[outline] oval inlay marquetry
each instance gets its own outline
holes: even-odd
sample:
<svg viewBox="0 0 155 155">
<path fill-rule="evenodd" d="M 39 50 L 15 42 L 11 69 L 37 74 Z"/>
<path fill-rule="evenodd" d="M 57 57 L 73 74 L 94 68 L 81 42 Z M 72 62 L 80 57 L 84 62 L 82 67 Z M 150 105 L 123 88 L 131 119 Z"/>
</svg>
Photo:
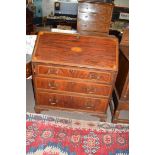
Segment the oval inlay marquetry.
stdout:
<svg viewBox="0 0 155 155">
<path fill-rule="evenodd" d="M 79 47 L 72 47 L 71 50 L 73 52 L 82 52 L 82 49 Z"/>
</svg>

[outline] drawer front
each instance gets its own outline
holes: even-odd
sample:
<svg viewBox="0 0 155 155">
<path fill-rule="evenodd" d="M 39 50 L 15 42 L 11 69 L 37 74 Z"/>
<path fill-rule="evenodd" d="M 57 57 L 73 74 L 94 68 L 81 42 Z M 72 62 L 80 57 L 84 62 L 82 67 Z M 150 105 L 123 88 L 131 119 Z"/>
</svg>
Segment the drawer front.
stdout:
<svg viewBox="0 0 155 155">
<path fill-rule="evenodd" d="M 70 68 L 57 67 L 49 66 L 47 66 L 40 65 L 36 66 L 36 68 L 35 73 L 41 75 L 45 75 L 49 77 L 54 76 L 55 76 L 74 78 L 89 80 L 93 81 L 97 81 L 105 83 L 112 83 L 113 79 L 112 73 L 110 72 L 95 72 L 87 70 L 74 69 Z"/>
<path fill-rule="evenodd" d="M 106 15 L 108 14 L 104 15 L 101 16 L 97 14 L 83 13 L 79 12 L 78 15 L 78 22 L 80 22 L 80 23 L 84 21 L 87 22 L 95 22 L 96 24 L 97 25 L 101 23 L 110 23 L 111 19 L 111 15 Z"/>
<path fill-rule="evenodd" d="M 85 3 L 79 3 L 78 6 L 78 11 L 80 12 L 95 13 L 104 14 L 112 12 L 112 6 L 101 5 L 97 4 Z"/>
<path fill-rule="evenodd" d="M 81 82 L 77 82 L 65 80 L 57 79 L 46 78 L 42 78 L 36 77 L 35 80 L 36 87 L 38 88 L 52 90 L 69 91 L 69 92 L 80 93 L 88 94 L 101 95 L 107 97 L 110 95 L 111 91 L 111 85 L 96 84 L 85 82 L 86 83 Z"/>
<path fill-rule="evenodd" d="M 61 97 L 58 98 L 58 96 L 54 94 L 44 93 L 39 93 L 41 92 L 37 93 L 37 102 L 38 100 L 37 104 L 39 105 L 50 106 L 60 107 L 64 107 L 64 98 L 63 97 L 59 98 Z"/>
<path fill-rule="evenodd" d="M 91 31 L 104 32 L 108 32 L 109 30 L 110 23 L 105 24 L 100 22 L 101 23 L 96 24 L 95 22 L 91 22 L 90 20 L 90 22 L 84 21 L 78 21 L 77 24 L 77 28 L 79 32 L 80 30 Z"/>
<path fill-rule="evenodd" d="M 67 108 L 72 109 L 76 109 L 90 111 L 106 112 L 108 103 L 108 99 L 100 99 L 88 98 L 75 96 L 65 95 L 53 93 L 38 92 L 37 94 L 38 100 L 38 105 L 42 105 L 56 107 Z"/>
</svg>

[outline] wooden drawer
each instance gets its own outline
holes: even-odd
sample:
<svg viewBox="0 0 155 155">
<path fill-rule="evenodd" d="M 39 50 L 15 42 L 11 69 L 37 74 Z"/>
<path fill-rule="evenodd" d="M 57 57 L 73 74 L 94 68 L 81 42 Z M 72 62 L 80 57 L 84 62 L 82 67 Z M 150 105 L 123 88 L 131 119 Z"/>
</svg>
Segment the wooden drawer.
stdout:
<svg viewBox="0 0 155 155">
<path fill-rule="evenodd" d="M 77 24 L 77 28 L 79 32 L 80 30 L 91 31 L 104 32 L 108 32 L 109 30 L 109 26 L 110 26 L 108 22 L 108 24 L 102 23 L 101 22 L 97 24 L 98 23 L 94 22 L 88 21 L 89 22 L 85 21 L 80 22 L 82 21 L 78 22 Z"/>
<path fill-rule="evenodd" d="M 100 4 L 86 3 L 79 3 L 78 6 L 78 11 L 81 12 L 97 13 L 101 14 L 105 14 L 111 12 L 112 12 L 113 6 L 111 5 L 104 5 Z"/>
<path fill-rule="evenodd" d="M 42 65 L 36 65 L 35 74 L 42 75 L 44 75 L 48 77 L 55 76 L 71 78 L 77 78 L 81 80 L 83 79 L 88 80 L 92 82 L 95 81 L 93 82 L 99 81 L 97 82 L 107 83 L 111 84 L 113 80 L 113 76 L 111 72 L 103 72 L 87 70 L 76 69 L 72 68 L 58 67 Z"/>
<path fill-rule="evenodd" d="M 64 100 L 63 102 L 64 98 L 62 96 L 61 98 L 59 97 L 55 94 L 45 93 L 40 92 L 38 93 L 37 94 L 37 105 L 52 106 L 60 107 L 64 107 Z"/>
<path fill-rule="evenodd" d="M 38 88 L 52 90 L 69 91 L 69 92 L 80 93 L 88 94 L 101 95 L 107 97 L 111 94 L 111 85 L 95 84 L 87 82 L 78 82 L 66 80 L 58 79 L 44 78 L 36 77 L 35 80 L 36 87 Z"/>
<path fill-rule="evenodd" d="M 73 109 L 78 109 L 90 111 L 106 112 L 108 104 L 108 99 L 100 99 L 88 98 L 75 96 L 71 96 L 66 94 L 65 95 L 61 94 L 52 93 L 38 92 L 37 95 L 38 105 L 49 106 L 53 107 L 57 107 Z"/>
<path fill-rule="evenodd" d="M 95 22 L 96 24 L 103 23 L 109 23 L 111 20 L 111 15 L 108 15 L 108 14 L 100 16 L 101 15 L 88 13 L 83 13 L 79 12 L 78 15 L 78 22 L 82 23 L 81 22 L 83 23 L 84 21 L 87 22 Z"/>
</svg>

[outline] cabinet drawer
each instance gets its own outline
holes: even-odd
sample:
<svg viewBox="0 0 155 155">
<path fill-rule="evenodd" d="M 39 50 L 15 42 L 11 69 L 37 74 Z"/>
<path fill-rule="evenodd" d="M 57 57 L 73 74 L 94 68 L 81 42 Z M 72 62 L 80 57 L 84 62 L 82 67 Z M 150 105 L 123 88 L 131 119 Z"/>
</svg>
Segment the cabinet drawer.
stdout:
<svg viewBox="0 0 155 155">
<path fill-rule="evenodd" d="M 108 104 L 108 99 L 100 99 L 88 98 L 75 96 L 71 96 L 66 94 L 65 95 L 53 93 L 38 92 L 37 94 L 38 104 L 39 105 L 55 107 L 67 108 L 72 109 L 79 109 L 89 111 L 91 111 L 106 112 Z"/>
<path fill-rule="evenodd" d="M 109 27 L 110 25 L 108 22 L 107 24 L 101 23 L 96 24 L 95 22 L 91 22 L 90 20 L 90 22 L 84 21 L 79 21 L 81 22 L 77 22 L 77 28 L 79 32 L 80 30 L 91 31 L 104 32 L 108 32 L 109 31 Z"/>
<path fill-rule="evenodd" d="M 39 101 L 35 104 L 39 105 L 50 106 L 54 106 L 59 107 L 64 107 L 64 97 L 63 99 L 64 95 L 63 97 L 59 97 L 55 94 L 45 93 L 40 92 L 38 93 L 37 94 L 37 101 Z"/>
<path fill-rule="evenodd" d="M 110 23 L 111 19 L 111 15 L 108 15 L 108 14 L 100 16 L 101 15 L 88 13 L 83 13 L 79 12 L 78 15 L 78 22 L 80 22 L 80 23 L 84 21 L 87 22 L 95 22 L 96 24 L 96 25 L 100 23 Z"/>
<path fill-rule="evenodd" d="M 97 13 L 102 14 L 106 14 L 107 13 L 112 12 L 113 6 L 111 5 L 106 5 L 98 4 L 84 3 L 79 3 L 78 6 L 78 11 L 81 12 Z"/>
<path fill-rule="evenodd" d="M 89 70 L 84 70 L 71 68 L 59 67 L 50 66 L 40 65 L 36 65 L 35 74 L 42 75 L 46 75 L 47 77 L 56 76 L 71 78 L 77 78 L 81 80 L 82 79 L 88 80 L 91 81 L 97 81 L 105 83 L 112 83 L 113 79 L 113 76 L 111 72 L 102 72 L 94 71 L 96 72 Z"/>
<path fill-rule="evenodd" d="M 64 80 L 59 79 L 43 78 L 36 77 L 35 80 L 36 87 L 38 88 L 52 90 L 67 91 L 77 93 L 92 94 L 97 95 L 101 95 L 107 97 L 111 94 L 111 85 L 99 84 L 95 84 L 87 82 L 79 82 Z"/>
</svg>

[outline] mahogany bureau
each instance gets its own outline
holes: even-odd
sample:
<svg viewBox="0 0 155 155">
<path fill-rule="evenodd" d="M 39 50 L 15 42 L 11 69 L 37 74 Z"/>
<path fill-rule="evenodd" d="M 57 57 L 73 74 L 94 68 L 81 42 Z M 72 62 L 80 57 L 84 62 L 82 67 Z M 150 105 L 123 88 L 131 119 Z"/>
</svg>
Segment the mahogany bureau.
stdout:
<svg viewBox="0 0 155 155">
<path fill-rule="evenodd" d="M 57 109 L 62 110 L 66 110 L 78 112 L 86 112 L 92 115 L 99 117 L 101 121 L 106 121 L 106 115 L 109 101 L 110 101 L 118 69 L 118 39 L 111 37 L 107 37 L 87 36 L 76 34 L 69 34 L 46 32 L 40 32 L 38 35 L 32 57 L 32 68 L 33 80 L 35 96 L 35 111 L 39 114 L 42 110 Z"/>
<path fill-rule="evenodd" d="M 109 33 L 109 29 L 111 22 L 112 14 L 114 5 L 109 3 L 97 2 L 79 2 L 78 5 L 78 10 L 77 27 L 78 33 L 83 34 L 100 35 L 102 35 L 106 33 L 108 34 Z"/>
</svg>

